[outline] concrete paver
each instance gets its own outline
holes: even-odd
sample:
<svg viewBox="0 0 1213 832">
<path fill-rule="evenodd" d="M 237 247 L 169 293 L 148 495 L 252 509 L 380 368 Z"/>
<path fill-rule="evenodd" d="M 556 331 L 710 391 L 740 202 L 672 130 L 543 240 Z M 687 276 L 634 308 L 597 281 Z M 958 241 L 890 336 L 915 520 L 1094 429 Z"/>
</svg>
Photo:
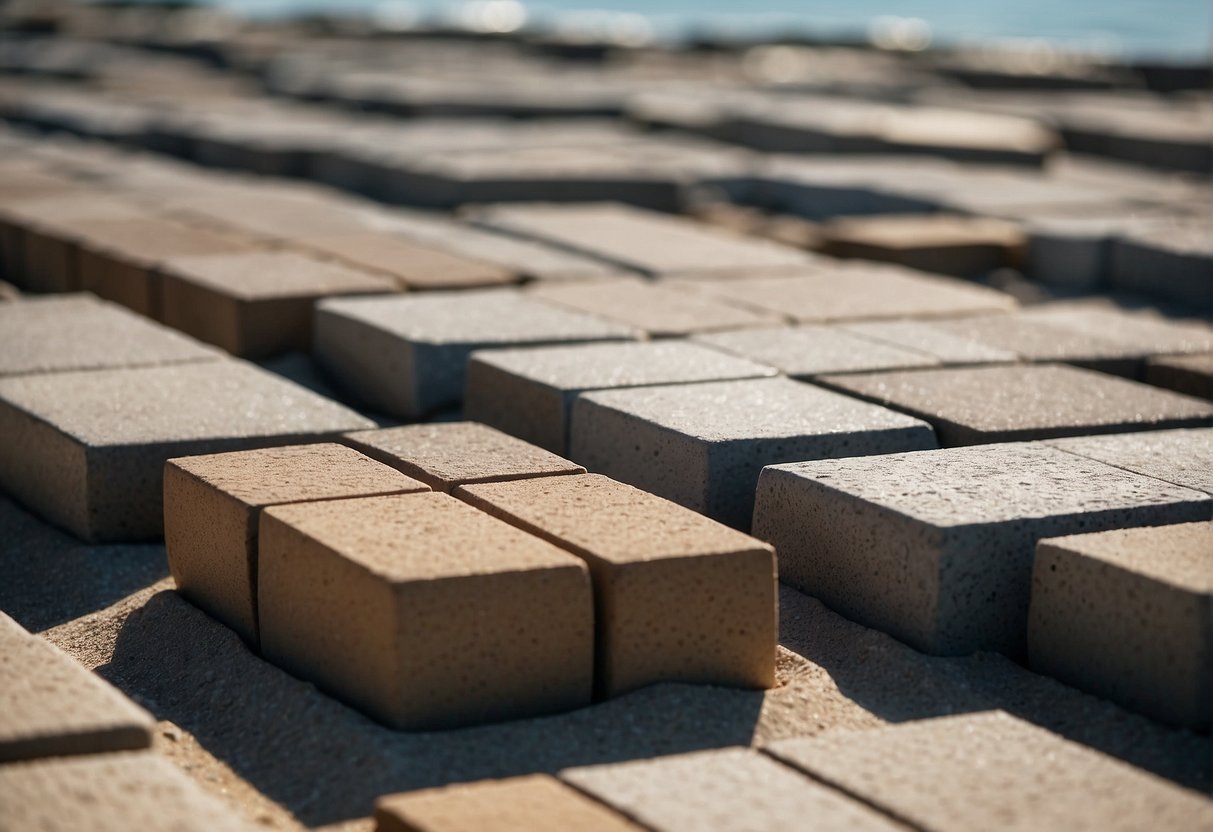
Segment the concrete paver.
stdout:
<svg viewBox="0 0 1213 832">
<path fill-rule="evenodd" d="M 909 350 L 917 351 L 936 358 L 944 365 L 959 365 L 1013 363 L 1019 358 L 1013 351 L 991 347 L 944 331 L 930 322 L 906 320 L 902 321 L 882 321 L 844 323 L 840 328 L 859 335 Z"/>
<path fill-rule="evenodd" d="M 1167 356 L 1151 359 L 1148 363 L 1145 373 L 1145 381 L 1153 385 L 1169 389 L 1192 396 L 1213 400 L 1213 352 L 1182 356 Z"/>
<path fill-rule="evenodd" d="M 1213 428 L 1195 428 L 1046 440 L 1047 444 L 1065 451 L 1188 488 L 1213 494 Z"/>
<path fill-rule="evenodd" d="M 996 269 L 1018 265 L 1025 245 L 1025 235 L 1016 225 L 992 218 L 934 214 L 922 215 L 897 215 L 866 217 L 847 217 L 834 220 L 822 227 L 823 251 L 832 256 L 883 261 L 931 272 L 965 277 L 983 275 Z"/>
<path fill-rule="evenodd" d="M 794 378 L 808 379 L 821 374 L 860 372 L 940 366 L 941 362 L 935 357 L 855 335 L 840 327 L 804 325 L 795 327 L 759 329 L 707 334 L 696 337 L 697 341 L 743 357 L 769 365 Z"/>
<path fill-rule="evenodd" d="M 301 240 L 298 244 L 318 253 L 329 256 L 355 267 L 391 277 L 405 288 L 411 290 L 477 288 L 518 282 L 516 272 L 491 263 L 463 256 L 393 234 L 368 232 L 337 237 L 320 237 Z"/>
</svg>

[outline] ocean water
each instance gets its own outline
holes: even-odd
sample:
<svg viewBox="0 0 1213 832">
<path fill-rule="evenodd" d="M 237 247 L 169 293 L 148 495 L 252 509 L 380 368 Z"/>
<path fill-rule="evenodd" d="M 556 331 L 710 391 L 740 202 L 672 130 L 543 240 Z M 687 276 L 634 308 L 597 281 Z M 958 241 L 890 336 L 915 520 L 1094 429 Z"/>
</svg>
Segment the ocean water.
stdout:
<svg viewBox="0 0 1213 832">
<path fill-rule="evenodd" d="M 1213 37 L 1213 2 L 1209 0 L 914 0 L 651 0 L 539 0 L 508 3 L 517 8 L 504 19 L 514 21 L 521 6 L 529 25 L 617 25 L 662 37 L 677 37 L 696 30 L 741 35 L 795 32 L 821 36 L 864 36 L 879 18 L 914 19 L 915 32 L 929 32 L 931 43 L 947 45 L 1029 41 L 1058 48 L 1095 52 L 1117 57 L 1142 57 L 1177 60 L 1209 59 Z M 454 19 L 471 4 L 457 0 L 337 0 L 211 0 L 221 6 L 252 15 L 273 15 L 322 10 L 349 12 L 360 9 L 388 8 L 397 18 L 423 20 Z"/>
</svg>

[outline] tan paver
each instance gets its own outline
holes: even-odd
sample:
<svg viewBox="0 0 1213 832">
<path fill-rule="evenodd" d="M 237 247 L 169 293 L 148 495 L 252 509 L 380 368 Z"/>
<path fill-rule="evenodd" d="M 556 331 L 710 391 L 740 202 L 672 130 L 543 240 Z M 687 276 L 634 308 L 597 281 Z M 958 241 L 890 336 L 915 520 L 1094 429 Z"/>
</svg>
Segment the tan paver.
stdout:
<svg viewBox="0 0 1213 832">
<path fill-rule="evenodd" d="M 769 546 L 663 499 L 602 476 L 589 474 L 572 477 L 555 477 L 459 487 L 455 494 L 476 506 L 568 550 L 587 561 L 593 578 L 597 610 L 597 689 L 608 697 L 663 680 L 762 688 L 773 685 L 777 614 L 774 552 Z"/>
<path fill-rule="evenodd" d="M 589 573 L 580 559 L 444 494 L 425 493 L 276 506 L 264 509 L 261 520 L 258 601 L 263 655 L 272 662 L 319 685 L 392 727 L 410 730 L 440 728 L 550 713 L 586 705 L 590 701 L 593 671 L 594 615 Z"/>
<path fill-rule="evenodd" d="M 807 384 L 783 378 L 774 378 L 598 391 L 582 395 L 574 405 L 569 453 L 589 468 L 664 497 L 739 529 L 750 528 L 755 489 L 762 466 L 784 462 L 937 448 L 931 427 L 918 419 Z"/>
<path fill-rule="evenodd" d="M 853 375 L 830 375 L 817 378 L 822 384 L 908 413 L 931 423 L 944 447 L 1129 431 L 1203 426 L 1213 424 L 1213 407 L 1207 402 L 1098 372 L 1062 365 L 1001 366 L 950 368 Z"/>
<path fill-rule="evenodd" d="M 97 832 L 128 832 L 132 830 L 170 829 L 179 832 L 212 832 L 219 829 L 240 832 L 260 828 L 246 821 L 167 759 L 151 752 L 129 752 L 65 759 L 51 759 L 0 766 L 0 806 L 5 807 L 0 821 L 5 829 L 59 832 L 87 829 Z"/>
<path fill-rule="evenodd" d="M 299 245 L 347 263 L 352 266 L 390 277 L 406 288 L 412 290 L 474 288 L 513 283 L 519 280 L 516 272 L 488 262 L 461 255 L 392 234 L 369 232 L 342 236 L 310 238 L 300 241 Z"/>
<path fill-rule="evenodd" d="M 370 428 L 375 424 L 338 404 L 245 363 L 226 359 L 159 367 L 40 374 L 0 379 L 0 457 L 0 483 L 11 495 L 47 519 L 88 540 L 136 539 L 159 536 L 163 528 L 162 469 L 167 458 L 328 438 L 350 430 Z"/>
<path fill-rule="evenodd" d="M 264 357 L 293 349 L 306 350 L 311 347 L 313 310 L 318 299 L 336 295 L 393 293 L 399 288 L 386 277 L 286 251 L 268 251 L 225 255 L 171 258 L 163 264 L 161 312 L 165 323 L 242 357 Z"/>
<path fill-rule="evenodd" d="M 1045 444 L 1117 467 L 1213 495 L 1213 429 L 1197 428 L 1046 440 Z"/>
<path fill-rule="evenodd" d="M 1145 379 L 1148 383 L 1200 398 L 1213 400 L 1213 352 L 1203 354 L 1180 356 L 1168 356 L 1151 359 L 1146 368 Z"/>
<path fill-rule="evenodd" d="M 480 482 L 493 482 L 547 476 L 586 473 L 584 468 L 537 446 L 478 422 L 452 422 L 410 425 L 346 434 L 342 441 L 438 491 L 449 492 L 456 486 Z"/>
<path fill-rule="evenodd" d="M 926 653 L 960 656 L 976 650 L 998 650 L 1015 656 L 1023 652 L 1035 543 L 1042 538 L 1089 531 L 1205 520 L 1213 515 L 1213 502 L 1204 494 L 1080 457 L 1037 443 L 1016 443 L 836 460 L 822 460 L 765 467 L 758 483 L 753 534 L 774 544 L 780 556 L 780 578 L 854 620 L 884 631 Z"/>
<path fill-rule="evenodd" d="M 575 400 L 586 391 L 774 376 L 775 369 L 704 346 L 680 341 L 562 346 L 531 349 L 485 351 L 474 354 L 468 366 L 464 412 L 468 417 L 487 423 L 556 453 L 567 453 L 570 419 Z"/>
<path fill-rule="evenodd" d="M 216 360 L 224 356 L 221 352 L 118 306 L 87 294 L 66 294 L 42 297 L 31 297 L 20 303 L 0 305 L 0 376 L 63 371 L 162 365 Z"/>
<path fill-rule="evenodd" d="M 822 374 L 860 372 L 940 366 L 941 362 L 933 356 L 854 335 L 839 327 L 809 326 L 743 330 L 698 336 L 695 341 L 771 366 L 792 377 L 806 379 Z"/>
<path fill-rule="evenodd" d="M 1037 547 L 1028 624 L 1028 660 L 1032 669 L 1161 720 L 1200 731 L 1209 730 L 1213 684 L 1213 522 L 1118 530 L 1041 540 Z"/>
<path fill-rule="evenodd" d="M 145 748 L 151 745 L 154 718 L 100 678 L 39 636 L 32 635 L 5 614 L 0 613 L 0 763 L 41 758 Z M 0 826 L 9 807 L 0 800 Z"/>
<path fill-rule="evenodd" d="M 999 268 L 1019 265 L 1026 242 L 1024 232 L 1014 224 L 992 218 L 939 214 L 923 215 L 896 215 L 865 217 L 847 217 L 829 222 L 821 230 L 824 241 L 823 251 L 833 256 L 885 261 L 926 271 L 965 277 L 984 274 Z"/>
<path fill-rule="evenodd" d="M 477 349 L 501 348 L 635 339 L 635 331 L 580 313 L 553 308 L 510 288 L 431 293 L 389 298 L 351 298 L 323 300 L 316 311 L 315 356 L 342 386 L 372 406 L 395 416 L 415 418 L 458 405 L 463 398 L 468 358 Z"/>
<path fill-rule="evenodd" d="M 559 776 L 579 789 L 634 818 L 656 832 L 675 832 L 692 829 L 707 832 L 792 832 L 808 828 L 827 831 L 864 830 L 891 832 L 908 828 L 877 811 L 751 749 L 732 748 L 666 756 L 653 759 L 562 770 Z"/>
<path fill-rule="evenodd" d="M 641 829 L 619 814 L 548 775 L 536 774 L 507 779 L 482 781 L 383 797 L 377 802 L 375 816 L 377 832 L 560 832 L 637 832 Z"/>
<path fill-rule="evenodd" d="M 781 760 L 925 831 L 948 832 L 978 828 L 1097 830 L 1191 830 L 1213 824 L 1213 804 L 1203 797 L 1001 712 L 982 713 L 925 720 L 859 732 L 842 732 L 816 738 L 782 740 L 765 748 Z"/>
<path fill-rule="evenodd" d="M 262 509 L 274 505 L 363 496 L 426 491 L 429 487 L 344 445 L 321 443 L 194 456 L 168 460 L 164 476 L 164 523 L 168 562 L 179 592 L 236 631 L 252 646 L 259 644 L 256 605 L 259 524 Z"/>
</svg>

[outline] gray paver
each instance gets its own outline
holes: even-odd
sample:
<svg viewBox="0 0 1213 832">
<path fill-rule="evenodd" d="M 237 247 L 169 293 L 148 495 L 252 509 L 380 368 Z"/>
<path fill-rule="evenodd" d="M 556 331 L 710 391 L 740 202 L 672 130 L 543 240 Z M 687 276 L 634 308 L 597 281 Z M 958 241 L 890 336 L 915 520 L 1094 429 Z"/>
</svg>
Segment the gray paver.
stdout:
<svg viewBox="0 0 1213 832">
<path fill-rule="evenodd" d="M 794 378 L 808 379 L 821 374 L 861 372 L 940 366 L 939 360 L 924 353 L 907 350 L 888 344 L 854 335 L 840 327 L 808 326 L 737 331 L 697 336 L 697 341 L 743 357 L 769 365 Z"/>
<path fill-rule="evenodd" d="M 1213 494 L 1213 428 L 1197 428 L 1046 440 L 1046 444 L 1091 459 L 1188 488 Z"/>
</svg>

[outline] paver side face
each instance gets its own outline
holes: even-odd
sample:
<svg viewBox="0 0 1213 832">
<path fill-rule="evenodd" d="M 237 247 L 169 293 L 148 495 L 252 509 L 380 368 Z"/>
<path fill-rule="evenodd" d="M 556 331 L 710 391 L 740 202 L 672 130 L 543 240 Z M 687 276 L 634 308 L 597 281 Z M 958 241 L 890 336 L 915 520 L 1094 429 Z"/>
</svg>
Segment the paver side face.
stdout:
<svg viewBox="0 0 1213 832">
<path fill-rule="evenodd" d="M 0 613 L 0 762 L 145 748 L 150 746 L 154 718 L 107 683 L 39 636 L 32 635 L 6 615 Z M 0 800 L 6 811 L 15 807 Z"/>
<path fill-rule="evenodd" d="M 1199 428 L 1048 440 L 1047 444 L 1062 450 L 1189 488 L 1213 494 L 1213 429 Z"/>
<path fill-rule="evenodd" d="M 808 822 L 813 830 L 879 830 L 889 832 L 906 828 L 868 807 L 753 750 L 736 748 L 666 756 L 648 760 L 566 769 L 559 776 L 572 785 L 659 832 L 694 829 L 706 832 L 760 832 L 804 830 Z"/>
<path fill-rule="evenodd" d="M 1191 427 L 1213 424 L 1213 405 L 1199 400 L 1100 373 L 1058 365 L 1037 366 L 992 366 L 821 377 L 821 383 L 901 410 L 932 422 L 943 446 L 955 446 L 1137 430 Z"/>
<path fill-rule="evenodd" d="M 1054 449 L 1034 444 L 1017 444 L 789 464 L 765 468 L 759 480 L 753 534 L 777 546 L 783 580 L 856 620 L 889 633 L 925 652 L 948 655 L 993 648 L 1016 656 L 1023 651 L 1034 545 L 1039 538 L 1083 531 L 1204 520 L 1213 509 L 1206 495 L 1080 458 L 1060 456 Z"/>
<path fill-rule="evenodd" d="M 395 728 L 428 729 L 548 713 L 588 704 L 592 684 L 593 608 L 586 565 L 567 553 L 441 494 L 412 494 L 270 507 L 262 515 L 259 590 L 262 649 L 268 659 L 327 689 Z"/>
<path fill-rule="evenodd" d="M 1206 354 L 1153 358 L 1147 366 L 1145 379 L 1148 383 L 1200 398 L 1213 400 L 1213 351 Z"/>
<path fill-rule="evenodd" d="M 1038 545 L 1034 571 L 1028 635 L 1029 662 L 1035 670 L 1159 719 L 1199 731 L 1208 729 L 1213 698 L 1213 647 L 1209 625 L 1213 618 L 1213 523 L 1192 523 L 1154 528 L 1119 530 L 1044 540 Z"/>
<path fill-rule="evenodd" d="M 770 547 L 665 500 L 601 476 L 585 475 L 459 487 L 455 495 L 505 520 L 553 542 L 585 559 L 593 576 L 597 615 L 598 687 L 605 695 L 614 695 L 658 681 L 702 682 L 748 687 L 768 687 L 773 684 L 777 612 L 775 561 Z"/>
<path fill-rule="evenodd" d="M 1213 807 L 1203 797 L 998 711 L 907 723 L 884 728 L 775 742 L 764 749 L 786 762 L 919 828 L 950 832 L 990 826 L 1014 830 L 1065 829 L 1080 830 L 1191 830 L 1213 824 Z"/>
<path fill-rule="evenodd" d="M 172 829 L 181 832 L 212 832 L 219 829 L 237 831 L 255 829 L 164 757 L 152 752 L 126 752 L 66 759 L 52 759 L 0 766 L 0 805 L 5 807 L 6 828 L 58 830 L 88 829 L 97 832 L 128 832 L 132 830 Z"/>
<path fill-rule="evenodd" d="M 461 784 L 380 798 L 376 808 L 377 829 L 383 832 L 506 832 L 510 830 L 530 830 L 534 832 L 638 832 L 639 828 L 620 815 L 548 775 L 537 774 L 507 779 Z"/>
<path fill-rule="evenodd" d="M 448 492 L 458 485 L 556 475 L 586 473 L 584 468 L 532 444 L 478 422 L 447 423 L 411 425 L 347 434 L 343 440 L 367 454 L 438 490 Z"/>
</svg>

